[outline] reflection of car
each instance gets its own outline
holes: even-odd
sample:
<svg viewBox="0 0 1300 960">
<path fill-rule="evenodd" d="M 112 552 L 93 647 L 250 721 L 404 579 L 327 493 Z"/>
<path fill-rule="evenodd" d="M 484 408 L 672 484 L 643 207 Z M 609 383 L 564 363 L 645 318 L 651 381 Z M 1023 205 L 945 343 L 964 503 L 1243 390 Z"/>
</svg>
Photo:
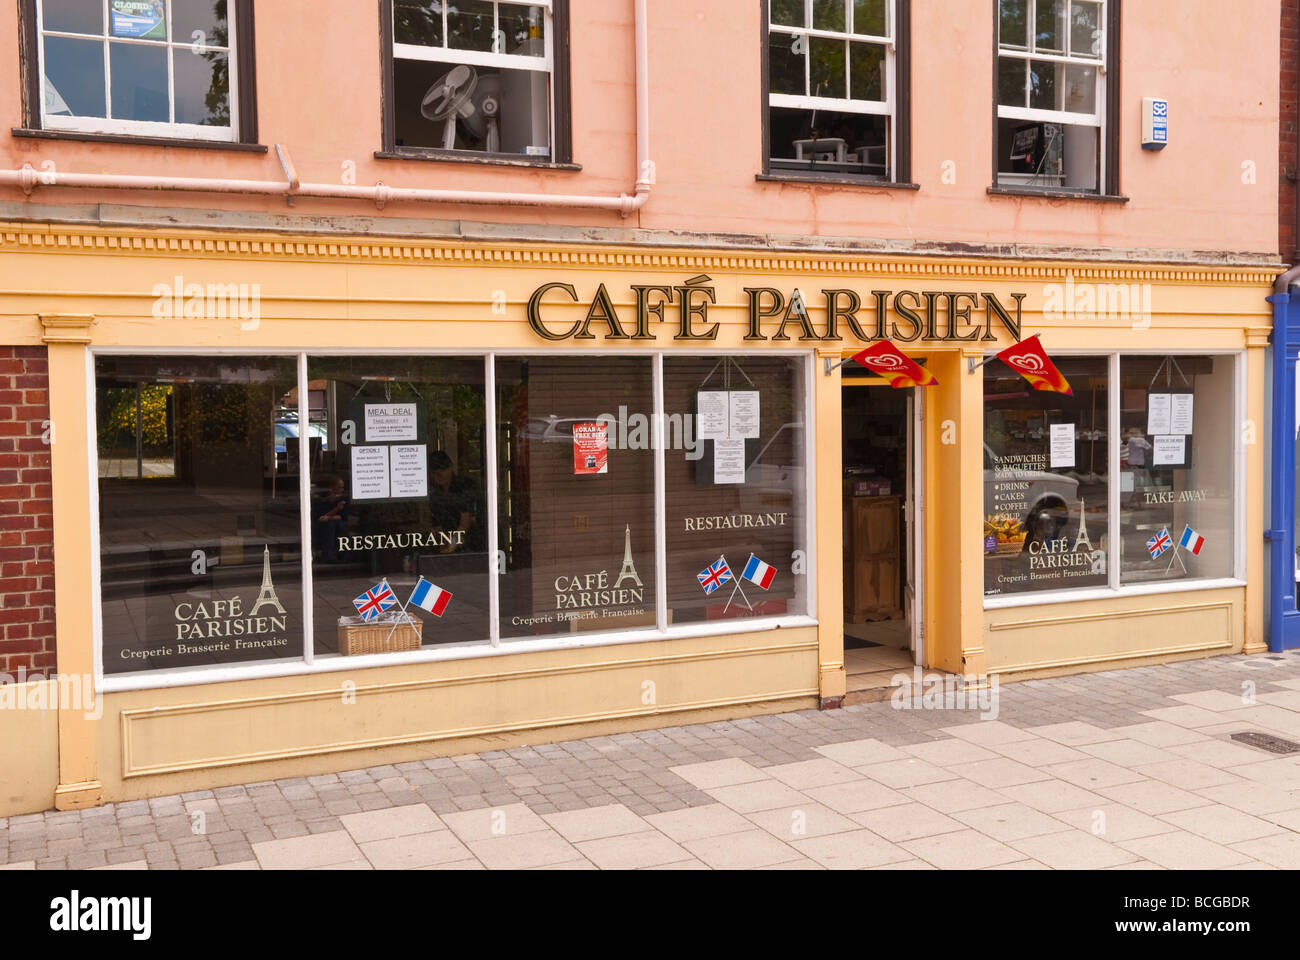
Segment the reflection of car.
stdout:
<svg viewBox="0 0 1300 960">
<path fill-rule="evenodd" d="M 522 430 L 522 437 L 531 440 L 546 442 L 573 442 L 573 425 L 581 423 L 598 422 L 596 417 L 584 418 L 559 418 L 553 415 L 549 415 L 544 418 L 530 420 Z"/>
<path fill-rule="evenodd" d="M 287 454 L 287 441 L 295 441 L 300 437 L 298 421 L 276 421 L 275 426 L 275 449 L 278 458 L 282 458 Z M 314 423 L 308 424 L 309 436 L 320 440 L 322 450 L 328 449 L 328 433 L 324 426 Z"/>
<path fill-rule="evenodd" d="M 986 519 L 1004 517 L 1023 524 L 1026 541 L 1045 540 L 1059 537 L 1067 525 L 1070 505 L 1077 501 L 1079 481 L 1071 477 L 1049 472 L 1012 467 L 994 468 L 995 455 L 990 447 L 984 444 L 984 511 Z M 1018 505 L 1013 512 L 1004 508 L 1007 501 Z M 1021 516 L 1022 503 L 1029 505 Z"/>
<path fill-rule="evenodd" d="M 745 474 L 745 487 L 757 487 L 763 495 L 800 495 L 804 488 L 806 474 L 803 466 L 764 463 L 764 456 L 772 445 L 788 431 L 788 441 L 795 452 L 803 449 L 802 423 L 784 423 L 765 444 L 754 459 L 748 463 Z"/>
</svg>

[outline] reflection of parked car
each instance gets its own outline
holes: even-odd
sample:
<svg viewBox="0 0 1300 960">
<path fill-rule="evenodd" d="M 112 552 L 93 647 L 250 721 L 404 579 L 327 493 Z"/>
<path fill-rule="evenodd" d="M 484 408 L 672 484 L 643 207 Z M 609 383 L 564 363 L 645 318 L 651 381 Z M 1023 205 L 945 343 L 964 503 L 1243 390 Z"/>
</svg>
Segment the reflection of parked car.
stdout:
<svg viewBox="0 0 1300 960">
<path fill-rule="evenodd" d="M 559 418 L 554 415 L 548 415 L 547 417 L 529 420 L 522 432 L 522 437 L 526 439 L 545 442 L 573 442 L 573 424 L 597 422 L 597 418 L 593 417 L 585 418 Z"/>
<path fill-rule="evenodd" d="M 287 443 L 299 439 L 299 425 L 297 421 L 276 421 L 275 426 L 275 449 L 278 457 L 282 461 L 287 452 Z M 328 433 L 324 426 L 314 423 L 308 425 L 309 437 L 320 439 L 322 450 L 328 449 Z"/>
<path fill-rule="evenodd" d="M 1026 543 L 1058 538 L 1066 527 L 1069 515 L 1069 505 L 1077 500 L 1079 481 L 1071 477 L 1048 472 L 1012 467 L 994 468 L 995 455 L 990 447 L 984 444 L 984 510 L 986 518 L 1007 517 L 1023 523 Z M 1018 507 L 1014 515 L 1003 506 L 1008 502 L 1029 505 L 1022 517 Z"/>
</svg>

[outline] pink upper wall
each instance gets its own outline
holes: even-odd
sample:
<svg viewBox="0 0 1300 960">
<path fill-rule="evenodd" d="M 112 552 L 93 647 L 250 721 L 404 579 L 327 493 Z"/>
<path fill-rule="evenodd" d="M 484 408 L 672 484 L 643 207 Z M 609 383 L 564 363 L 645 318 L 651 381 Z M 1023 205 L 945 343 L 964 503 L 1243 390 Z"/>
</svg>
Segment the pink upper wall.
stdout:
<svg viewBox="0 0 1300 960">
<path fill-rule="evenodd" d="M 646 228 L 718 233 L 844 237 L 953 243 L 1044 244 L 1276 253 L 1279 56 L 1278 0 L 1128 0 L 1123 4 L 1120 187 L 1129 203 L 990 196 L 994 0 L 912 0 L 912 177 L 919 190 L 755 182 L 761 163 L 760 0 L 650 0 L 651 137 L 658 183 L 646 208 L 626 221 L 613 212 L 390 203 L 382 216 Z M 340 183 L 345 161 L 355 162 L 357 184 L 610 195 L 631 190 L 636 159 L 632 0 L 572 0 L 573 155 L 581 172 L 373 158 L 381 143 L 378 2 L 370 0 L 277 0 L 258 4 L 256 27 L 260 142 L 287 146 L 304 181 Z M 64 171 L 272 179 L 282 176 L 275 155 L 13 138 L 6 131 L 21 124 L 16 0 L 0 7 L 0 75 L 13 81 L 0 84 L 0 167 L 50 161 Z M 32 204 L 106 202 L 287 212 L 283 199 L 137 193 L 101 193 L 57 188 L 34 191 Z M 1171 145 L 1157 154 L 1139 146 L 1141 97 L 1169 97 Z M 291 213 L 376 216 L 373 204 L 296 199 Z M 0 187 L 0 201 L 22 200 L 19 190 Z M 951 161 L 956 183 L 941 182 L 945 161 Z"/>
</svg>

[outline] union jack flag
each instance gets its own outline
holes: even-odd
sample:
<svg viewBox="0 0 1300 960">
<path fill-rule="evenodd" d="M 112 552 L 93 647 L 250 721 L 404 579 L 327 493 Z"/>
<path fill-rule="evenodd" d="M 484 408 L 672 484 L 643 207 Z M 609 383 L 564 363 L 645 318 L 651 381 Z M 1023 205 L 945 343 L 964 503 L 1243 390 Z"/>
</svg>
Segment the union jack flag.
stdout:
<svg viewBox="0 0 1300 960">
<path fill-rule="evenodd" d="M 733 575 L 724 557 L 720 558 L 696 576 L 707 596 L 711 594 L 724 584 L 733 580 Z"/>
<path fill-rule="evenodd" d="M 1156 559 L 1164 552 L 1171 547 L 1172 543 L 1170 535 L 1167 529 L 1163 529 L 1155 536 L 1148 539 L 1146 545 L 1152 559 Z"/>
<path fill-rule="evenodd" d="M 385 581 L 370 588 L 366 592 L 354 599 L 354 604 L 363 620 L 367 622 L 377 619 L 382 612 L 388 609 L 396 603 L 396 598 Z"/>
</svg>

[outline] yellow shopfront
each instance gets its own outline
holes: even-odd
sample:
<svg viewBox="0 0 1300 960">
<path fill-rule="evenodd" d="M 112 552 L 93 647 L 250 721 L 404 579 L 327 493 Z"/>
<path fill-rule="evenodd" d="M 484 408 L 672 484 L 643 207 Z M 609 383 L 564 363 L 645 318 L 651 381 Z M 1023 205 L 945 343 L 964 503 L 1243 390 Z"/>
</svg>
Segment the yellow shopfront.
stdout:
<svg viewBox="0 0 1300 960">
<path fill-rule="evenodd" d="M 676 250 L 162 232 L 23 225 L 0 228 L 6 282 L 0 306 L 9 344 L 47 346 L 51 400 L 58 664 L 64 688 L 82 676 L 100 698 L 40 712 L 0 711 L 3 740 L 20 742 L 8 812 L 76 806 L 605 732 L 834 704 L 846 694 L 845 620 L 906 623 L 903 642 L 918 665 L 962 674 L 1014 674 L 1261 647 L 1259 578 L 1261 453 L 1247 425 L 1262 422 L 1266 271 Z M 897 549 L 877 554 L 876 602 L 854 608 L 844 521 L 857 497 L 876 498 Z M 835 365 L 878 337 L 891 339 L 939 379 L 909 404 Z M 1036 332 L 1075 388 L 1067 403 L 1035 394 L 988 355 Z M 1145 318 L 1081 311 L 1054 295 L 1082 284 L 1146 284 L 1156 311 Z M 1141 539 L 1187 524 L 1205 543 L 1147 558 Z M 888 409 L 894 446 L 858 419 Z"/>
</svg>

